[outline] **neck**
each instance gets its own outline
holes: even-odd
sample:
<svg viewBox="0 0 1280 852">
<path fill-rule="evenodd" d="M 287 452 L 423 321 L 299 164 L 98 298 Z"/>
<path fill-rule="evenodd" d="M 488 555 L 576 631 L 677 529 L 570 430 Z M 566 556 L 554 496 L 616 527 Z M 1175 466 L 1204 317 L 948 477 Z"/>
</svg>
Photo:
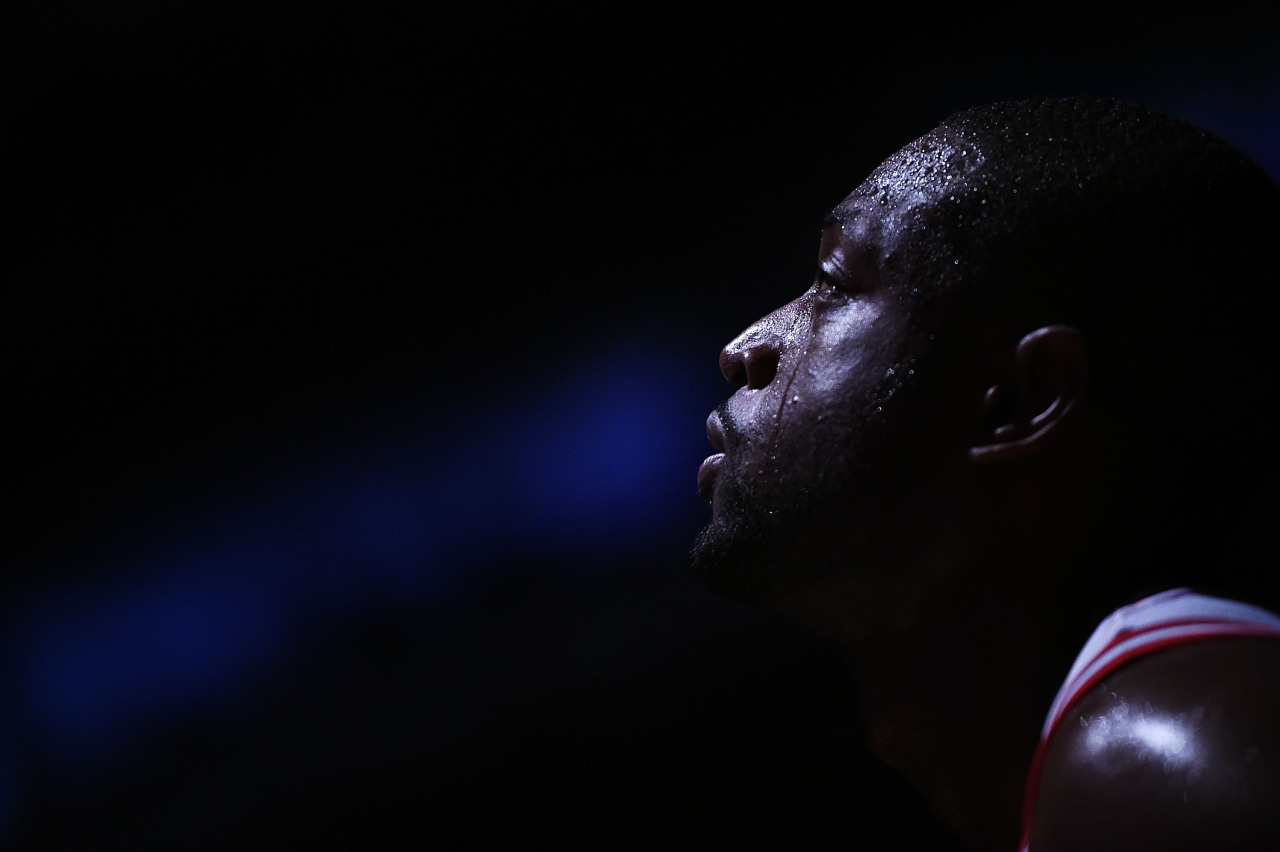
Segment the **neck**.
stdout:
<svg viewBox="0 0 1280 852">
<path fill-rule="evenodd" d="M 932 578 L 933 593 L 856 636 L 835 637 L 858 678 L 864 709 L 864 723 L 870 744 L 880 758 L 910 779 L 936 810 L 974 849 L 1016 849 L 1025 779 L 1044 716 L 1070 661 L 1058 642 L 1064 620 L 1022 583 L 1002 582 L 1000 578 L 1044 576 L 1036 565 L 1024 564 L 1016 571 L 985 573 L 980 584 L 957 572 L 955 583 Z"/>
<path fill-rule="evenodd" d="M 834 642 L 853 666 L 862 697 L 866 732 L 875 753 L 913 782 L 939 814 L 975 848 L 1009 850 L 1017 846 L 1024 786 L 1043 720 L 1054 694 L 1096 618 L 1067 602 L 1084 598 L 1071 591 L 1090 537 L 1088 519 L 1068 515 L 1075 478 L 1063 475 L 1055 491 L 1038 481 L 1013 480 L 993 488 L 966 491 L 966 500 L 938 499 L 936 511 L 920 511 L 914 534 L 874 535 L 842 552 L 863 556 L 856 568 L 822 572 L 827 581 L 801 589 L 778 604 L 782 614 Z M 869 546 L 875 542 L 894 542 L 894 552 Z"/>
<path fill-rule="evenodd" d="M 862 696 L 864 729 L 871 747 L 883 761 L 910 779 L 947 823 L 975 848 L 1016 849 L 1023 786 L 1048 698 L 1040 702 L 1018 689 L 1027 673 L 1016 669 L 1010 660 L 996 660 L 985 654 L 969 656 L 958 636 L 932 647 L 900 644 L 887 637 L 892 647 L 875 648 L 880 642 L 868 643 L 852 657 Z"/>
</svg>

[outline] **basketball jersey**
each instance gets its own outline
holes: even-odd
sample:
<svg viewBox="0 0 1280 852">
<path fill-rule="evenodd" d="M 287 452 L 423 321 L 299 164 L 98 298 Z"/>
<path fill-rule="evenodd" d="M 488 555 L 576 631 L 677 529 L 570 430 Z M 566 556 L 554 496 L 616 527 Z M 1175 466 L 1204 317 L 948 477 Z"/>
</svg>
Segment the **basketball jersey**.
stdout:
<svg viewBox="0 0 1280 852">
<path fill-rule="evenodd" d="M 1033 813 L 1041 766 L 1050 737 L 1075 702 L 1107 675 L 1133 659 L 1173 645 L 1215 637 L 1258 636 L 1280 639 L 1280 616 L 1248 604 L 1201 595 L 1181 588 L 1162 592 L 1121 608 L 1100 623 L 1074 662 L 1047 715 L 1029 773 L 1024 798 L 1020 852 L 1029 852 L 1030 821 Z"/>
</svg>

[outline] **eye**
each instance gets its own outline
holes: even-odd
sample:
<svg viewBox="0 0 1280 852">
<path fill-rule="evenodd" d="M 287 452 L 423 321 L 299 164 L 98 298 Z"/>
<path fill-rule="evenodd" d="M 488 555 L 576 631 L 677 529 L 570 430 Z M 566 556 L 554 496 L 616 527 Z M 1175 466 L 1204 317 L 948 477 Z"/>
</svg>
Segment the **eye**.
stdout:
<svg viewBox="0 0 1280 852">
<path fill-rule="evenodd" d="M 837 274 L 824 266 L 818 266 L 814 273 L 813 289 L 816 295 L 828 298 L 851 295 L 850 290 Z"/>
</svg>

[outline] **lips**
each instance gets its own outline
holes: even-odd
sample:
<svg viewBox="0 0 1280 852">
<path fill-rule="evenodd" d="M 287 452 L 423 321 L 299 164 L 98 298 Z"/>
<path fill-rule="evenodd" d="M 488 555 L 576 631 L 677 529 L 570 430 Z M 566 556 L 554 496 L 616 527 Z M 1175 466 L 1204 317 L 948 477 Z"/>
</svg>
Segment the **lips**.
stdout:
<svg viewBox="0 0 1280 852">
<path fill-rule="evenodd" d="M 707 457 L 700 465 L 697 476 L 697 485 L 700 496 L 704 499 L 710 501 L 713 495 L 716 475 L 725 455 L 726 438 L 724 427 L 718 412 L 712 412 L 706 423 L 706 429 L 708 440 L 717 452 Z"/>
<path fill-rule="evenodd" d="M 697 479 L 698 494 L 705 500 L 711 501 L 713 495 L 715 480 L 719 466 L 724 457 L 724 452 L 712 454 L 703 460 L 698 470 Z"/>
</svg>

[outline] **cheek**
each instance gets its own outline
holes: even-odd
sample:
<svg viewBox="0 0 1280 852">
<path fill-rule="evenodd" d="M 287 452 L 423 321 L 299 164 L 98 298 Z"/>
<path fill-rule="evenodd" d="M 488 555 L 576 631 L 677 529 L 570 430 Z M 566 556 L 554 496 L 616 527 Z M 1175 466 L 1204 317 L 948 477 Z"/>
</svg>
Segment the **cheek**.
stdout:
<svg viewBox="0 0 1280 852">
<path fill-rule="evenodd" d="M 884 401 L 893 389 L 909 379 L 908 373 L 913 367 L 904 336 L 878 312 L 866 310 L 851 313 L 844 321 L 827 323 L 816 331 L 799 366 L 797 385 L 803 385 L 815 402 L 828 406 L 864 410 L 867 404 Z"/>
<path fill-rule="evenodd" d="M 778 374 L 766 389 L 739 396 L 740 403 L 732 408 L 744 439 L 729 455 L 729 463 L 742 480 L 821 476 L 823 469 L 844 456 L 861 456 L 861 444 L 869 426 L 879 420 L 877 409 L 907 380 L 902 343 L 905 338 L 874 301 L 859 299 L 837 307 L 815 308 L 811 321 L 798 328 L 779 364 Z"/>
<path fill-rule="evenodd" d="M 899 316 L 897 306 L 884 296 L 856 297 L 840 305 L 813 310 L 809 339 L 811 349 L 829 352 L 835 360 L 851 361 L 885 353 L 900 346 L 905 338 L 907 315 Z"/>
</svg>

